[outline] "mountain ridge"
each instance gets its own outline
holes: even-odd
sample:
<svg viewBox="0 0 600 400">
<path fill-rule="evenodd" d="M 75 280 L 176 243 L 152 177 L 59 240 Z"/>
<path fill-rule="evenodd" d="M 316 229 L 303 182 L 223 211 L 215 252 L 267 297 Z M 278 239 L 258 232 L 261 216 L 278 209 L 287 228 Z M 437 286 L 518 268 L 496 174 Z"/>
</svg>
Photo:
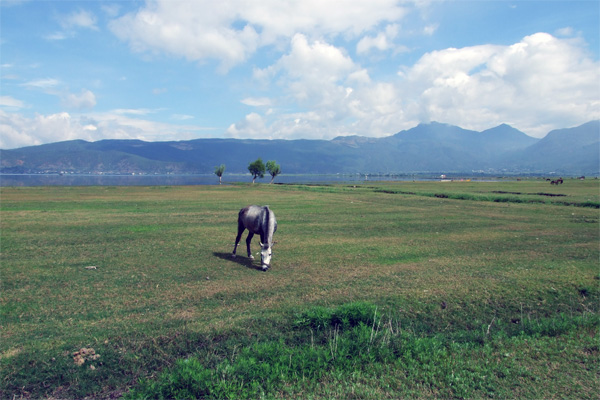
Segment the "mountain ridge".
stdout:
<svg viewBox="0 0 600 400">
<path fill-rule="evenodd" d="M 507 124 L 503 124 L 480 132 L 437 122 L 422 124 L 387 137 L 343 136 L 328 140 L 302 139 L 298 140 L 234 139 L 197 139 L 182 141 L 148 142 L 139 140 L 107 139 L 94 142 L 74 140 L 0 151 L 0 173 L 113 173 L 118 174 L 141 173 L 212 173 L 216 165 L 225 164 L 227 173 L 245 173 L 249 163 L 260 157 L 265 161 L 276 160 L 282 167 L 284 173 L 324 174 L 329 173 L 407 173 L 430 172 L 548 173 L 553 172 L 565 174 L 599 174 L 600 119 L 576 127 L 553 130 L 541 139 L 531 137 Z"/>
</svg>

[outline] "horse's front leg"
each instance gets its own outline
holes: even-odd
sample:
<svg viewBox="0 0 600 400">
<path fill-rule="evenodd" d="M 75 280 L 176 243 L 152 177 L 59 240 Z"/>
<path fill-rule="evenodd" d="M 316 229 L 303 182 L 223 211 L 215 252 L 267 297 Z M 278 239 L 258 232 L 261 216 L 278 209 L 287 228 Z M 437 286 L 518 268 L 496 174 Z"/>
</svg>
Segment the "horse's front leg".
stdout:
<svg viewBox="0 0 600 400">
<path fill-rule="evenodd" d="M 253 233 L 249 231 L 249 232 L 248 236 L 246 240 L 247 248 L 247 252 L 248 256 L 250 259 L 254 259 L 254 258 L 251 252 L 251 241 L 254 235 L 254 233 Z"/>
</svg>

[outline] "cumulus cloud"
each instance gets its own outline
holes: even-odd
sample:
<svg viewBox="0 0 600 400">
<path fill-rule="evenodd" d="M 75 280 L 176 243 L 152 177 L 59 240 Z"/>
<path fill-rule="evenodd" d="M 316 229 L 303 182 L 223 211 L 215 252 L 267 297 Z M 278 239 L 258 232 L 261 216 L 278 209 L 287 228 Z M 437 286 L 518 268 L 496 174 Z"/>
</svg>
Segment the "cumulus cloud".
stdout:
<svg viewBox="0 0 600 400">
<path fill-rule="evenodd" d="M 75 115 L 65 112 L 46 115 L 36 114 L 32 117 L 17 113 L 8 113 L 0 108 L 0 148 L 7 149 L 77 139 L 92 141 L 104 139 L 134 139 L 150 141 L 167 140 L 183 140 L 196 138 L 200 132 L 210 131 L 214 128 L 191 125 L 177 125 L 158 122 L 140 118 L 135 114 L 111 111 L 103 113 L 97 113 L 81 115 Z"/>
<path fill-rule="evenodd" d="M 352 128 L 344 125 L 346 119 L 357 118 L 348 111 L 354 105 L 355 91 L 371 82 L 368 72 L 353 61 L 344 50 L 320 40 L 310 41 L 304 34 L 297 34 L 292 38 L 290 50 L 272 65 L 264 69 L 254 71 L 256 79 L 276 81 L 283 90 L 282 98 L 276 101 L 286 105 L 285 110 L 295 109 L 287 114 L 270 108 L 262 116 L 254 112 L 249 114 L 242 120 L 229 127 L 228 134 L 235 137 L 274 138 L 293 138 L 328 137 L 353 133 Z M 255 99 L 246 99 L 245 104 L 259 104 Z M 267 99 L 263 105 L 270 105 L 272 100 Z"/>
<path fill-rule="evenodd" d="M 247 24 L 240 28 L 233 26 L 237 12 L 233 4 L 226 2 L 200 1 L 196 2 L 162 1 L 148 2 L 146 7 L 134 13 L 127 14 L 111 22 L 110 29 L 120 38 L 128 42 L 135 51 L 155 53 L 161 52 L 198 61 L 209 59 L 221 60 L 221 67 L 224 71 L 246 59 L 256 49 L 258 42 L 258 35 L 254 28 Z M 205 12 L 208 8 L 212 12 Z"/>
<path fill-rule="evenodd" d="M 242 136 L 248 138 L 261 138 L 268 139 L 272 137 L 266 136 L 265 135 L 267 131 L 264 122 L 263 117 L 256 113 L 250 113 L 242 120 L 234 124 L 231 124 L 227 130 L 227 135 L 234 138 L 237 138 Z"/>
<path fill-rule="evenodd" d="M 357 78 L 362 73 L 361 80 L 368 80 L 368 73 L 355 64 L 351 58 L 341 49 L 319 40 L 309 43 L 308 39 L 302 34 L 296 34 L 292 39 L 290 52 L 282 57 L 273 65 L 255 74 L 262 77 L 269 76 L 273 79 L 278 76 L 285 83 L 287 94 L 301 104 L 309 104 L 313 107 L 319 107 L 338 100 L 340 96 L 345 98 L 346 90 L 342 83 L 350 76 Z"/>
<path fill-rule="evenodd" d="M 598 87 L 600 80 L 600 64 L 589 58 L 578 41 L 562 40 L 545 33 L 537 33 L 509 46 L 482 45 L 458 49 L 448 49 L 426 54 L 413 66 L 402 71 L 404 79 L 401 86 L 410 91 L 420 105 L 419 113 L 426 119 L 459 124 L 466 128 L 481 129 L 506 122 L 534 136 L 543 136 L 550 128 L 585 122 L 592 119 L 600 118 L 600 109 Z"/>
<path fill-rule="evenodd" d="M 274 0 L 256 1 L 224 0 L 217 2 L 206 0 L 191 2 L 158 0 L 149 2 L 141 9 L 112 21 L 109 28 L 121 39 L 130 43 L 134 50 L 142 52 L 157 52 L 170 54 L 197 61 L 215 59 L 220 61 L 222 71 L 226 71 L 232 67 L 248 59 L 260 47 L 276 45 L 281 41 L 286 42 L 298 33 L 310 34 L 315 37 L 336 37 L 342 35 L 356 37 L 383 22 L 398 20 L 406 14 L 406 10 L 394 0 L 372 0 L 368 2 L 344 0 L 330 1 L 325 0 L 285 1 Z"/>
<path fill-rule="evenodd" d="M 296 79 L 301 79 L 305 81 L 333 82 L 338 81 L 355 69 L 354 63 L 350 57 L 341 49 L 319 40 L 309 43 L 306 37 L 301 34 L 296 34 L 293 38 L 291 44 L 291 50 L 289 54 L 282 57 L 276 65 L 276 70 L 279 69 L 285 70 L 286 74 Z"/>
<path fill-rule="evenodd" d="M 395 45 L 394 40 L 398 33 L 399 28 L 397 24 L 391 24 L 386 27 L 385 31 L 378 33 L 378 35 L 374 37 L 370 36 L 366 36 L 361 39 L 358 43 L 356 47 L 357 53 L 360 54 L 367 53 L 373 49 L 376 49 L 380 51 L 385 51 L 396 48 L 403 49 L 405 48 Z"/>
<path fill-rule="evenodd" d="M 81 138 L 86 139 L 88 136 L 79 124 L 71 118 L 69 114 L 64 112 L 50 115 L 41 115 L 37 114 L 32 118 L 27 117 L 20 114 L 6 113 L 0 109 L 0 148 L 11 148 L 34 145 L 64 140 L 68 140 Z"/>
<path fill-rule="evenodd" d="M 400 67 L 397 80 L 373 81 L 365 70 L 340 49 L 321 41 L 309 42 L 304 35 L 294 35 L 290 52 L 269 67 L 255 72 L 255 77 L 277 79 L 278 85 L 284 88 L 285 96 L 277 100 L 282 110 L 295 109 L 291 112 L 276 111 L 264 116 L 254 113 L 250 119 L 261 122 L 260 130 L 246 121 L 233 125 L 236 137 L 300 137 L 329 138 L 344 134 L 358 134 L 368 136 L 382 136 L 415 126 L 420 122 L 437 121 L 454 124 L 470 129 L 483 130 L 506 122 L 532 136 L 541 137 L 552 129 L 580 124 L 600 117 L 600 98 L 598 88 L 600 81 L 600 63 L 591 59 L 585 49 L 585 43 L 575 39 L 560 39 L 546 33 L 537 33 L 511 45 L 485 45 L 445 49 L 424 54 L 414 65 Z"/>
<path fill-rule="evenodd" d="M 89 90 L 83 89 L 80 94 L 67 93 L 63 98 L 63 105 L 69 108 L 82 109 L 86 109 L 93 108 L 96 104 L 96 99 L 94 93 Z"/>
<path fill-rule="evenodd" d="M 188 1 L 148 0 L 133 11 L 118 17 L 119 7 L 102 7 L 105 16 L 116 18 L 109 23 L 110 30 L 134 49 L 147 55 L 164 54 L 197 62 L 216 61 L 222 74 L 246 62 L 246 67 L 234 72 L 236 80 L 249 69 L 253 69 L 254 86 L 243 76 L 235 90 L 241 92 L 237 101 L 254 109 L 223 124 L 228 136 L 242 138 L 330 138 L 340 135 L 384 136 L 412 127 L 421 122 L 439 121 L 481 131 L 505 122 L 538 138 L 554 128 L 576 125 L 600 117 L 600 63 L 587 53 L 586 44 L 574 29 L 568 27 L 554 32 L 556 36 L 546 33 L 535 33 L 509 45 L 484 44 L 460 48 L 448 48 L 426 53 L 408 65 L 389 66 L 368 64 L 379 57 L 400 60 L 389 56 L 408 49 L 400 43 L 405 36 L 403 19 L 412 3 L 394 0 L 354 1 L 350 0 L 260 1 L 230 0 L 206 0 Z M 92 140 L 103 138 L 132 138 L 148 140 L 186 139 L 204 128 L 151 122 L 160 109 L 135 108 L 149 103 L 131 104 L 132 108 L 90 113 L 84 116 L 74 113 L 96 107 L 96 95 L 86 88 L 71 89 L 62 81 L 53 77 L 37 79 L 29 78 L 18 87 L 57 96 L 66 112 L 43 115 L 8 114 L 7 109 L 22 111 L 25 106 L 15 95 L 0 97 L 2 147 L 42 143 L 77 137 Z M 80 29 L 99 29 L 94 14 L 78 11 L 60 19 L 61 35 Z M 434 35 L 439 25 L 424 17 L 420 29 L 411 25 L 410 35 Z M 183 122 L 191 117 L 173 112 L 166 116 L 173 122 Z M 151 91 L 156 95 L 167 93 L 167 88 L 158 87 Z M 417 8 L 432 2 L 416 2 Z M 166 85 L 159 80 L 152 85 Z"/>
</svg>

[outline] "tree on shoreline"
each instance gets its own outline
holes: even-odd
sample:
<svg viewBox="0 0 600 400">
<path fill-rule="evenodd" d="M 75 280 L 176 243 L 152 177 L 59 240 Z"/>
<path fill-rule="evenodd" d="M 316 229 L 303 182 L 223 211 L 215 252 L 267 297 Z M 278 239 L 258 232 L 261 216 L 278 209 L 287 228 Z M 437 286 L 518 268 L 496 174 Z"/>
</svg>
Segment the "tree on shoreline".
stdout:
<svg viewBox="0 0 600 400">
<path fill-rule="evenodd" d="M 279 164 L 278 163 L 277 165 L 275 160 L 271 160 L 267 162 L 266 167 L 267 171 L 269 172 L 272 177 L 270 183 L 273 183 L 275 177 L 281 173 L 281 168 Z"/>
<path fill-rule="evenodd" d="M 262 178 L 264 177 L 265 170 L 266 172 L 265 166 L 261 158 L 258 158 L 257 160 L 249 164 L 248 168 L 249 172 L 253 175 L 252 183 L 254 184 L 257 177 Z"/>
<path fill-rule="evenodd" d="M 216 167 L 214 172 L 219 178 L 219 184 L 223 183 L 222 182 L 222 176 L 224 172 L 225 168 L 225 164 L 221 164 L 220 166 Z"/>
</svg>

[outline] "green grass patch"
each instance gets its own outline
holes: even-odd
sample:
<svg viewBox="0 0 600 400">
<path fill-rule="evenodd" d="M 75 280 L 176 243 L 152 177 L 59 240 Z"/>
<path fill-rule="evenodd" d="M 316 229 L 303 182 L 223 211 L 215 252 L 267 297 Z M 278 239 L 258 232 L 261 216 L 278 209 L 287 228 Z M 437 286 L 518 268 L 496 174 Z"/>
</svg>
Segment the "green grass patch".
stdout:
<svg viewBox="0 0 600 400">
<path fill-rule="evenodd" d="M 556 353 L 558 341 L 564 356 L 580 359 L 582 376 L 592 379 L 597 368 L 598 336 L 593 333 L 598 321 L 597 317 L 569 318 L 564 316 L 538 321 L 523 329 L 514 330 L 502 323 L 491 324 L 475 332 L 463 334 L 459 341 L 444 334 L 430 334 L 401 329 L 399 321 L 377 317 L 375 306 L 364 303 L 351 303 L 333 310 L 321 307 L 308 308 L 293 324 L 305 330 L 290 337 L 295 341 L 273 340 L 257 341 L 241 348 L 236 354 L 235 347 L 229 356 L 215 361 L 193 357 L 178 360 L 175 366 L 153 380 L 144 380 L 125 397 L 130 399 L 151 398 L 301 398 L 319 393 L 347 397 L 399 398 L 432 396 L 450 398 L 512 397 L 516 394 L 532 396 L 531 383 L 540 380 L 538 372 L 522 366 L 531 364 L 549 345 Z M 567 393 L 585 397 L 594 395 L 592 388 L 574 384 Z M 568 381 L 559 377 L 560 371 L 550 374 L 564 385 Z M 310 326 L 310 341 L 305 333 Z M 367 387 L 364 382 L 379 382 Z M 582 337 L 578 332 L 590 332 Z"/>
<path fill-rule="evenodd" d="M 599 211 L 594 206 L 571 207 L 564 204 L 599 203 L 599 181 L 568 180 L 558 187 L 539 180 L 516 182 L 407 182 L 320 186 L 286 185 L 236 185 L 185 187 L 92 187 L 0 188 L 1 301 L 0 384 L 1 398 L 100 398 L 126 396 L 175 396 L 173 390 L 190 390 L 216 397 L 323 398 L 471 397 L 534 398 L 563 397 L 593 397 L 598 369 L 597 331 L 600 296 L 598 275 Z M 266 274 L 241 251 L 231 260 L 239 208 L 251 203 L 271 205 L 278 219 L 272 268 Z M 77 364 L 74 353 L 92 348 L 98 357 Z M 524 199 L 520 202 L 493 202 L 493 196 Z M 177 389 L 169 381 L 194 381 Z"/>
</svg>

